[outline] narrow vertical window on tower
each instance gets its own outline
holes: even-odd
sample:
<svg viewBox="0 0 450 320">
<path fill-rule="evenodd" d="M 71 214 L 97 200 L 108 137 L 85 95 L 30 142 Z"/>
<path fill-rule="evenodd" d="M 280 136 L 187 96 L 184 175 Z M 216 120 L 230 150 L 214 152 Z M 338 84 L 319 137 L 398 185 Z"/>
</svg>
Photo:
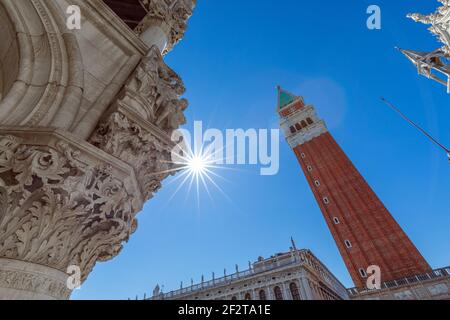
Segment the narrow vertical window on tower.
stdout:
<svg viewBox="0 0 450 320">
<path fill-rule="evenodd" d="M 306 154 L 305 153 L 301 153 L 301 158 L 304 158 L 302 159 L 306 158 Z"/>
<path fill-rule="evenodd" d="M 352 248 L 352 245 L 350 241 L 348 240 L 346 240 L 344 241 L 347 248 Z"/>
<path fill-rule="evenodd" d="M 295 126 L 296 130 L 300 131 L 302 128 L 300 124 L 298 123 L 296 123 Z"/>
<path fill-rule="evenodd" d="M 364 278 L 368 277 L 367 276 L 367 275 L 366 271 L 362 268 L 359 269 L 360 275 Z"/>
<path fill-rule="evenodd" d="M 295 153 L 306 176 L 311 183 L 311 188 L 318 202 L 327 221 L 333 226 L 339 224 L 358 231 L 349 236 L 346 228 L 335 226 L 331 231 L 335 239 L 338 239 L 338 247 L 346 249 L 341 252 L 348 269 L 356 286 L 361 287 L 365 286 L 365 282 L 359 269 L 366 264 L 366 259 L 375 265 L 387 264 L 383 274 L 383 280 L 387 281 L 419 274 L 431 272 L 431 268 L 415 246 L 409 241 L 391 241 L 391 238 L 404 239 L 408 237 L 398 224 L 394 222 L 389 212 L 381 201 L 376 195 L 328 130 L 324 120 L 319 118 L 314 107 L 310 105 L 306 108 L 303 98 L 290 94 L 279 88 L 278 112 L 281 119 L 281 126 L 284 132 L 289 132 L 289 126 L 300 121 L 300 125 L 307 128 L 287 137 L 287 141 Z M 333 212 L 330 216 L 330 209 L 334 206 L 347 206 L 346 201 L 357 201 L 358 210 L 352 210 L 345 214 L 338 212 Z M 356 255 L 351 251 L 353 246 L 364 251 L 365 255 Z M 289 96 L 289 101 L 294 101 L 288 105 L 280 97 Z M 377 229 L 365 232 L 371 226 L 377 224 Z M 307 149 L 307 162 L 302 152 Z M 340 222 L 347 214 L 352 217 Z M 365 250 L 370 243 L 373 250 Z M 295 112 L 288 112 L 288 108 L 293 108 Z M 341 170 L 335 170 L 337 162 Z M 374 199 L 371 201 L 364 201 L 364 199 Z M 332 174 L 318 175 L 327 172 Z M 400 252 L 409 253 L 404 255 Z"/>
<path fill-rule="evenodd" d="M 290 131 L 292 134 L 296 132 L 296 130 L 294 126 L 291 126 L 290 129 Z"/>
</svg>

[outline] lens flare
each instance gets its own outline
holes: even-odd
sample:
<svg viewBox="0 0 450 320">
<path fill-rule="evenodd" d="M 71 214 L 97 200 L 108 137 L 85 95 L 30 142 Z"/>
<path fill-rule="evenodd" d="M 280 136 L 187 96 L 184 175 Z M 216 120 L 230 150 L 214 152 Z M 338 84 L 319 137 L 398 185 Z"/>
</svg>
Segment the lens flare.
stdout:
<svg viewBox="0 0 450 320">
<path fill-rule="evenodd" d="M 172 169 L 165 171 L 165 173 L 177 173 L 176 177 L 170 181 L 170 184 L 176 183 L 178 185 L 175 191 L 170 198 L 170 202 L 180 190 L 182 187 L 188 185 L 188 195 L 195 186 L 198 206 L 200 203 L 200 197 L 201 189 L 205 191 L 211 200 L 213 200 L 210 189 L 211 185 L 230 201 L 231 200 L 220 187 L 215 180 L 217 178 L 228 181 L 217 173 L 217 170 L 222 169 L 228 169 L 219 164 L 226 161 L 223 159 L 218 159 L 218 155 L 222 154 L 223 150 L 217 150 L 213 152 L 210 147 L 201 146 L 198 151 L 194 152 L 189 146 L 185 146 L 185 148 L 181 154 L 178 153 L 172 156 L 172 161 L 169 162 Z"/>
<path fill-rule="evenodd" d="M 207 160 L 205 157 L 199 156 L 194 156 L 188 160 L 186 165 L 188 170 L 197 175 L 205 174 L 206 169 L 208 165 Z"/>
</svg>

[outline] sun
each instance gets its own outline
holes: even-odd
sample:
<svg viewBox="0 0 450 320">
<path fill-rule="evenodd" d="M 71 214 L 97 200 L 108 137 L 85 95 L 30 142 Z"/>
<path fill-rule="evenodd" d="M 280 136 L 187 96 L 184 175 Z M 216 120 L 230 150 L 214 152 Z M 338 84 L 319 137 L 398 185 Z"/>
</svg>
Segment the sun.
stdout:
<svg viewBox="0 0 450 320">
<path fill-rule="evenodd" d="M 208 166 L 208 162 L 206 157 L 204 156 L 199 155 L 195 155 L 187 159 L 186 164 L 186 169 L 190 171 L 194 174 L 197 175 L 201 175 L 206 173 L 206 170 Z"/>
<path fill-rule="evenodd" d="M 200 195 L 202 190 L 207 192 L 206 193 L 212 201 L 211 186 L 218 191 L 228 199 L 229 198 L 215 180 L 220 179 L 226 181 L 228 181 L 216 172 L 221 169 L 226 169 L 223 165 L 217 164 L 218 160 L 224 161 L 224 159 L 218 159 L 217 155 L 222 153 L 217 151 L 212 152 L 210 147 L 201 146 L 198 150 L 194 151 L 187 145 L 183 152 L 174 154 L 171 161 L 167 162 L 175 167 L 164 172 L 169 173 L 177 173 L 176 177 L 170 181 L 170 184 L 174 183 L 178 184 L 177 188 L 168 201 L 171 201 L 184 185 L 188 187 L 187 193 L 190 193 L 192 189 L 195 189 L 197 198 L 197 204 L 200 205 Z"/>
</svg>

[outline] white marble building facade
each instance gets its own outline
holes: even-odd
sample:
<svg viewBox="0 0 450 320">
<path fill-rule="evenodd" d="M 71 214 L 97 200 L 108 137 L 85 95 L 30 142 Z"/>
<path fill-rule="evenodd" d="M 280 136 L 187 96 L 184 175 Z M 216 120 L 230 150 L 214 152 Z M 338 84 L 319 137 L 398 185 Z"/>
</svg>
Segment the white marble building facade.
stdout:
<svg viewBox="0 0 450 320">
<path fill-rule="evenodd" d="M 250 269 L 243 271 L 238 270 L 233 274 L 195 284 L 167 293 L 161 293 L 158 285 L 155 290 L 150 300 L 347 300 L 348 296 L 345 288 L 323 264 L 308 250 L 301 250 L 291 249 L 290 252 L 278 254 L 267 259 L 261 258 L 250 265 Z"/>
</svg>

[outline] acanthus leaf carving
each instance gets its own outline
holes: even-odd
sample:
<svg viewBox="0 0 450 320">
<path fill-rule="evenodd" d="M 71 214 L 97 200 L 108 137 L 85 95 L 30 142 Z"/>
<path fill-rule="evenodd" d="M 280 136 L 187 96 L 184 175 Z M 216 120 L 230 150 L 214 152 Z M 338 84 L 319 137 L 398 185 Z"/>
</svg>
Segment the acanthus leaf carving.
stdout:
<svg viewBox="0 0 450 320">
<path fill-rule="evenodd" d="M 113 176 L 109 166 L 93 167 L 79 160 L 79 153 L 65 143 L 58 143 L 56 147 L 22 144 L 14 137 L 2 135 L 0 139 L 0 197 L 2 201 L 0 208 L 0 256 L 49 266 L 64 272 L 70 264 L 81 267 L 83 280 L 87 277 L 96 262 L 110 259 L 119 253 L 123 244 L 135 230 L 137 224 L 134 217 L 138 208 L 134 208 L 131 194 L 126 188 L 121 180 Z"/>
<path fill-rule="evenodd" d="M 150 199 L 161 187 L 161 181 L 174 172 L 171 161 L 171 150 L 172 146 L 167 144 L 159 139 L 153 134 L 147 131 L 134 122 L 129 120 L 125 115 L 119 112 L 115 112 L 105 121 L 101 124 L 91 138 L 90 142 L 108 153 L 132 165 L 136 172 L 136 176 L 145 199 Z"/>
<path fill-rule="evenodd" d="M 169 42 L 167 47 L 164 51 L 165 54 L 170 51 L 183 37 L 187 29 L 187 22 L 189 18 L 193 14 L 193 10 L 196 4 L 196 0 L 139 0 L 142 5 L 146 10 L 147 14 L 143 21 L 136 27 L 135 32 L 139 34 L 143 33 L 148 26 L 158 22 L 164 25 L 169 37 Z"/>
<path fill-rule="evenodd" d="M 150 199 L 161 187 L 161 181 L 170 175 L 176 172 L 176 166 L 172 163 L 171 154 L 174 144 L 171 140 L 172 133 L 187 121 L 183 113 L 188 105 L 187 99 L 180 99 L 186 88 L 179 76 L 163 62 L 163 58 L 157 47 L 154 46 L 138 67 L 125 86 L 117 102 L 111 106 L 111 110 L 108 116 L 100 122 L 89 141 L 93 145 L 111 155 L 131 165 L 134 169 L 142 193 L 146 199 Z"/>
</svg>

